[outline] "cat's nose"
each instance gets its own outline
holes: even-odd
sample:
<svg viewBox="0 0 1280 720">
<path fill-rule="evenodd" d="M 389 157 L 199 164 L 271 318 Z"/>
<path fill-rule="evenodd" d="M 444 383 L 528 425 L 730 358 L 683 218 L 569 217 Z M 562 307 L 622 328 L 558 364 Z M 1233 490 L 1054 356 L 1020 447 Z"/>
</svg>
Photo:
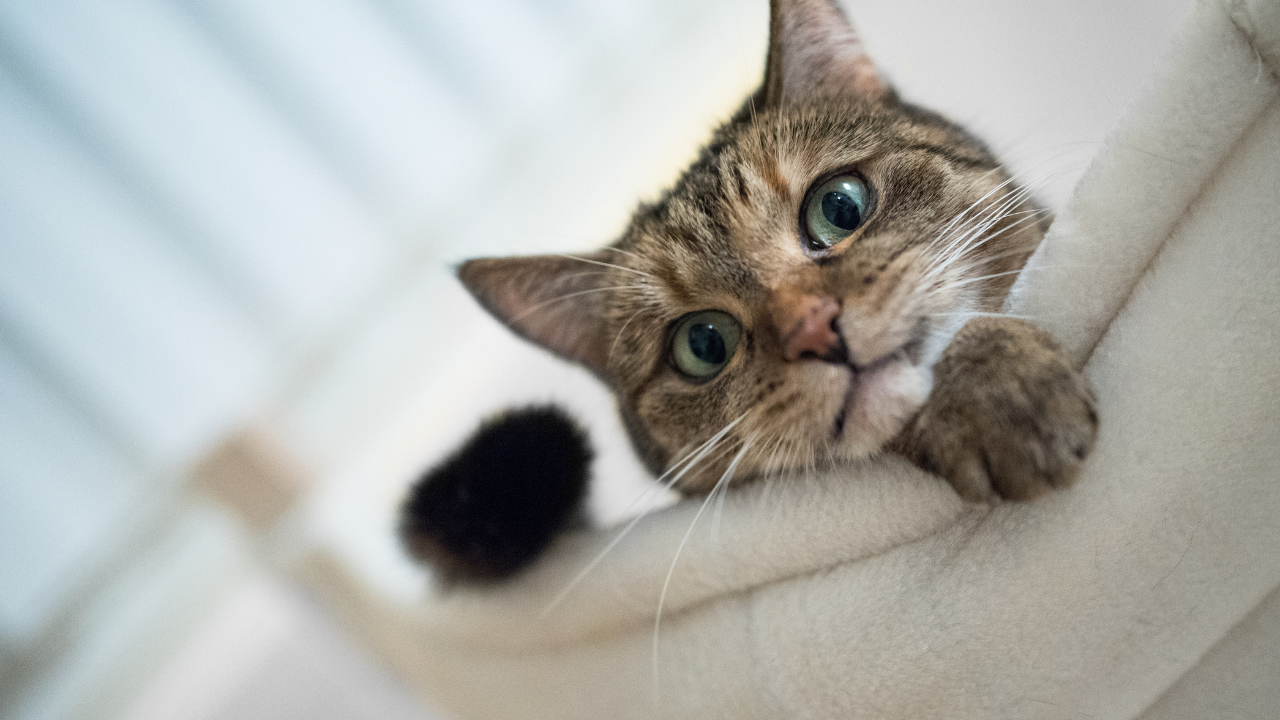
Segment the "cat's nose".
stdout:
<svg viewBox="0 0 1280 720">
<path fill-rule="evenodd" d="M 838 330 L 836 322 L 840 312 L 840 304 L 830 297 L 805 296 L 798 304 L 793 313 L 790 327 L 784 328 L 783 343 L 784 358 L 789 362 L 810 359 L 815 359 L 833 363 L 845 364 L 848 360 L 846 345 Z"/>
</svg>

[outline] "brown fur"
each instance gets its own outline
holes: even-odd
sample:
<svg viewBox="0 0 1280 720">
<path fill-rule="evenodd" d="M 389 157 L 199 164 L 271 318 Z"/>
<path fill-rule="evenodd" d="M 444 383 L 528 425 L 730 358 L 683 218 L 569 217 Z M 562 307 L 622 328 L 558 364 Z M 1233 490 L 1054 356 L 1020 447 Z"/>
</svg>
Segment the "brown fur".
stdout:
<svg viewBox="0 0 1280 720">
<path fill-rule="evenodd" d="M 774 0 L 766 81 L 735 116 L 716 132 L 697 160 L 657 202 L 640 206 L 622 237 L 604 250 L 578 260 L 556 257 L 491 259 L 466 262 L 459 275 L 485 306 L 517 332 L 590 368 L 615 390 L 634 444 L 650 468 L 660 473 L 738 419 L 721 443 L 678 482 L 685 492 L 710 492 L 741 449 L 735 479 L 850 460 L 888 447 L 943 475 L 967 498 L 1028 498 L 1071 481 L 1092 444 L 1096 423 L 1090 389 L 1051 338 L 1018 319 L 983 316 L 959 324 L 975 313 L 997 313 L 1015 275 L 1042 237 L 1048 221 L 981 142 L 940 116 L 900 101 L 875 72 L 852 31 L 830 0 Z M 711 308 L 729 313 L 743 325 L 741 345 L 720 374 L 705 382 L 693 382 L 673 367 L 670 344 L 674 323 L 687 313 Z M 851 236 L 824 252 L 811 251 L 804 240 L 802 209 L 809 193 L 827 178 L 854 173 L 872 188 L 865 221 Z M 969 247 L 956 261 L 938 269 L 951 240 L 974 229 Z M 832 340 L 814 318 L 834 317 Z"/>
</svg>

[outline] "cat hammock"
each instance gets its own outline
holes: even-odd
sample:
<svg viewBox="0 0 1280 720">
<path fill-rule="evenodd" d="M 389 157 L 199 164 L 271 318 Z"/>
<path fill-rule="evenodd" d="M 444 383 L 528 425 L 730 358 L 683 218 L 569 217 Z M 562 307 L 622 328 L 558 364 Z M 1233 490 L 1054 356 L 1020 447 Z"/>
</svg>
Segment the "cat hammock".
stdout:
<svg viewBox="0 0 1280 720">
<path fill-rule="evenodd" d="M 618 528 L 569 534 L 530 572 L 497 589 L 458 591 L 429 602 L 399 623 L 398 661 L 424 693 L 461 719 L 590 718 L 1093 718 L 1274 717 L 1280 699 L 1280 171 L 1280 3 L 1263 0 L 1205 0 L 1196 7 L 1162 73 L 1099 154 L 1011 296 L 1010 309 L 1049 328 L 1083 363 L 1100 397 L 1101 435 L 1078 486 L 1035 502 L 982 509 L 965 506 L 944 483 L 900 461 L 884 459 L 831 475 L 756 483 L 705 509 L 696 498 L 645 518 L 563 597 L 560 592 L 617 536 Z M 663 608 L 655 646 L 655 609 Z"/>
</svg>

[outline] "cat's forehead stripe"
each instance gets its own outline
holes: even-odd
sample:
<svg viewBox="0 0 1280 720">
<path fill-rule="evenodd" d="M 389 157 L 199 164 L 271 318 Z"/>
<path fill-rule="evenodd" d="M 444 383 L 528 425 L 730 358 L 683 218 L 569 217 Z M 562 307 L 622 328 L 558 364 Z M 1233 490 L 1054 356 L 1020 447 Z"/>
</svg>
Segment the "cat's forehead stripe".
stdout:
<svg viewBox="0 0 1280 720">
<path fill-rule="evenodd" d="M 765 158 L 761 163 L 760 175 L 779 200 L 785 202 L 789 200 L 791 196 L 790 185 L 785 176 L 779 160 L 776 156 Z"/>
</svg>

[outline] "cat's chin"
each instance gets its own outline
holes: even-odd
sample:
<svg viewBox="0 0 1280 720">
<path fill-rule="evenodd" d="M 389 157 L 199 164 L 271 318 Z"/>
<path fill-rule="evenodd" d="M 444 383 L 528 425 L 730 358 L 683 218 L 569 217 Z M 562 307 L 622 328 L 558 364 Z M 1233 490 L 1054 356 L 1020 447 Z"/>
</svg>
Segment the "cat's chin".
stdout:
<svg viewBox="0 0 1280 720">
<path fill-rule="evenodd" d="M 833 443 L 839 455 L 849 459 L 864 457 L 880 449 L 903 428 L 905 424 L 924 403 L 932 389 L 933 373 L 929 365 L 915 364 L 905 357 L 880 364 L 866 371 L 850 374 L 843 404 L 833 425 Z"/>
</svg>

